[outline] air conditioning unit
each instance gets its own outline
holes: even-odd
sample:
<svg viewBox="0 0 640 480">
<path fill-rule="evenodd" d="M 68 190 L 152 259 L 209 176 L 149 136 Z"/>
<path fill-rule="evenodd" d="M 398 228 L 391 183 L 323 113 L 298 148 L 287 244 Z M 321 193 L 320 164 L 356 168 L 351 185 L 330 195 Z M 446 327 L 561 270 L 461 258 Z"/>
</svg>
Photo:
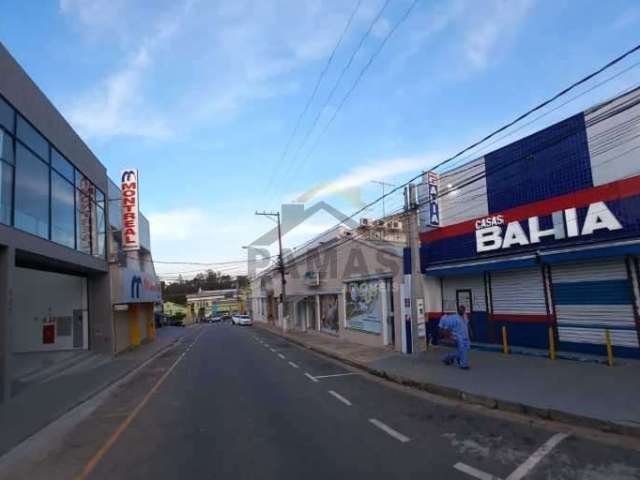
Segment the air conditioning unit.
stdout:
<svg viewBox="0 0 640 480">
<path fill-rule="evenodd" d="M 374 223 L 374 225 L 380 227 L 380 226 L 384 226 L 385 223 L 384 220 L 376 220 Z"/>
<path fill-rule="evenodd" d="M 387 222 L 391 225 L 389 225 L 389 229 L 394 230 L 402 230 L 402 222 L 398 221 L 393 221 L 391 222 Z"/>
<path fill-rule="evenodd" d="M 370 219 L 366 218 L 361 218 L 360 221 L 360 226 L 367 227 L 371 225 L 371 223 Z"/>
</svg>

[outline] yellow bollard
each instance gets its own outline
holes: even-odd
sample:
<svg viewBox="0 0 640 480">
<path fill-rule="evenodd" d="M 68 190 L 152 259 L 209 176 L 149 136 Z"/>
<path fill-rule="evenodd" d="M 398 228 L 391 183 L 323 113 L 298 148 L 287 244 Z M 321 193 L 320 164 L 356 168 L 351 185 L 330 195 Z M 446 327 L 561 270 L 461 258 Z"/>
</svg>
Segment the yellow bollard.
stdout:
<svg viewBox="0 0 640 480">
<path fill-rule="evenodd" d="M 509 353 L 508 343 L 507 332 L 506 326 L 502 326 L 501 330 L 502 330 L 503 351 L 504 355 Z"/>
<path fill-rule="evenodd" d="M 607 329 L 605 329 L 605 337 L 607 353 L 608 360 L 608 364 L 609 366 L 613 366 L 613 358 L 612 347 L 610 331 Z"/>
<path fill-rule="evenodd" d="M 549 327 L 548 331 L 549 341 L 549 355 L 550 359 L 554 360 L 556 359 L 555 338 L 554 334 L 553 327 Z"/>
</svg>

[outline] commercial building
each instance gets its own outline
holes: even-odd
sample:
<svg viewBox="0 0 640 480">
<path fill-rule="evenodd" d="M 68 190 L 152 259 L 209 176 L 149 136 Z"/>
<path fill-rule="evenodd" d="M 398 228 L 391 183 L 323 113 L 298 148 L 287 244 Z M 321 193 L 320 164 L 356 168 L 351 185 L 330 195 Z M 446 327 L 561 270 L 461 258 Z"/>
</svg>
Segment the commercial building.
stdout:
<svg viewBox="0 0 640 480">
<path fill-rule="evenodd" d="M 322 241 L 304 250 L 285 256 L 286 276 L 286 306 L 281 303 L 281 281 L 279 268 L 271 267 L 253 278 L 251 283 L 252 313 L 254 321 L 271 323 L 286 330 L 291 329 L 319 335 L 330 335 L 364 345 L 385 346 L 391 349 L 403 350 L 404 323 L 401 319 L 401 284 L 403 280 L 403 237 L 394 230 L 402 228 L 400 221 L 394 218 L 393 231 L 389 235 L 402 241 L 397 242 L 378 240 L 382 235 L 379 226 L 369 231 L 369 222 L 354 230 L 343 230 L 330 239 L 325 236 Z"/>
<path fill-rule="evenodd" d="M 240 289 L 232 289 L 208 290 L 199 290 L 196 294 L 187 294 L 187 323 L 191 323 L 199 321 L 210 315 L 220 315 L 240 313 L 244 313 L 245 309 L 244 304 Z"/>
<path fill-rule="evenodd" d="M 501 343 L 504 326 L 509 344 L 547 349 L 552 341 L 562 350 L 601 354 L 605 352 L 606 331 L 610 335 L 615 355 L 638 357 L 639 319 L 640 192 L 640 90 L 634 90 L 569 118 L 474 160 L 439 174 L 427 172 L 423 179 L 421 257 L 427 317 L 433 319 L 463 303 L 470 313 L 472 342 Z"/>
<path fill-rule="evenodd" d="M 4 47 L 0 43 L 0 378 L 0 399 L 8 399 L 12 392 L 23 388 L 20 375 L 32 368 L 39 368 L 41 358 L 49 363 L 70 352 L 90 351 L 113 354 L 119 344 L 114 333 L 112 304 L 121 302 L 121 298 L 111 296 L 117 282 L 111 274 L 119 270 L 110 269 L 109 261 L 119 250 L 112 245 L 118 239 L 109 234 L 107 219 L 121 213 L 108 202 L 109 182 L 105 168 Z"/>
<path fill-rule="evenodd" d="M 119 352 L 155 338 L 155 311 L 161 304 L 161 287 L 155 271 L 151 253 L 149 222 L 143 214 L 139 212 L 138 226 L 139 248 L 126 251 L 123 242 L 123 231 L 122 192 L 114 182 L 109 181 L 109 202 L 110 206 L 109 221 L 110 226 L 109 247 L 111 286 L 113 308 L 114 352 Z"/>
</svg>

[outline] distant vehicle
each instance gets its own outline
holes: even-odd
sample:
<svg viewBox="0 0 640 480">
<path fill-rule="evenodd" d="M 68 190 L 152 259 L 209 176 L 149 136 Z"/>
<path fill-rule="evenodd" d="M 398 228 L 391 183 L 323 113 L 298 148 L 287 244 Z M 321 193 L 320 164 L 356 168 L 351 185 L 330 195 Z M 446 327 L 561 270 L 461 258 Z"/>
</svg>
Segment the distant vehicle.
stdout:
<svg viewBox="0 0 640 480">
<path fill-rule="evenodd" d="M 232 318 L 232 323 L 235 325 L 243 325 L 248 326 L 252 325 L 252 320 L 250 316 L 248 315 L 241 315 L 237 314 L 239 315 L 234 315 Z"/>
<path fill-rule="evenodd" d="M 208 319 L 208 323 L 216 323 L 221 322 L 222 318 L 221 316 L 210 316 Z"/>
<path fill-rule="evenodd" d="M 223 322 L 232 321 L 233 319 L 231 315 L 227 314 L 221 316 L 221 321 Z"/>
<path fill-rule="evenodd" d="M 182 319 L 178 319 L 174 317 L 172 317 L 170 322 L 169 325 L 174 326 L 180 327 L 184 327 L 184 323 L 183 323 Z"/>
</svg>

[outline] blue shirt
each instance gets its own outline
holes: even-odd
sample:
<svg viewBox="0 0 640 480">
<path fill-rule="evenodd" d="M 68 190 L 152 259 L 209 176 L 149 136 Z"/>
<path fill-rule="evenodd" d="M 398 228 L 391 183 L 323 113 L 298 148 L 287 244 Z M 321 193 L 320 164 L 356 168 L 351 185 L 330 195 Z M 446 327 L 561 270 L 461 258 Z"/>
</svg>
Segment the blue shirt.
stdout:
<svg viewBox="0 0 640 480">
<path fill-rule="evenodd" d="M 469 341 L 469 336 L 467 323 L 463 317 L 456 313 L 453 314 L 443 315 L 439 323 L 439 327 L 443 329 L 451 331 L 455 337 L 456 340 L 461 341 Z"/>
</svg>

